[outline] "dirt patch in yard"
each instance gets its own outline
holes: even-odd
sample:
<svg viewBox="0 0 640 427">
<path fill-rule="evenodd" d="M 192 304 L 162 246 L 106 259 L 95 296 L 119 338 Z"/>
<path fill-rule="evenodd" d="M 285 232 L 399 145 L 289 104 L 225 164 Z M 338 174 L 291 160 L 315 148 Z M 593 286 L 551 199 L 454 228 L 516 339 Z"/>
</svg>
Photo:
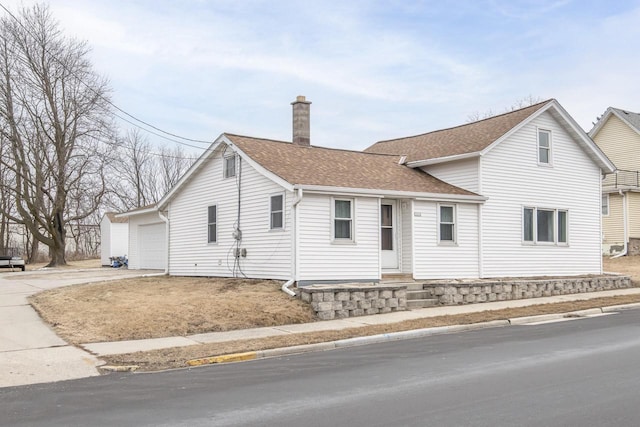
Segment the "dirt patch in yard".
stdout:
<svg viewBox="0 0 640 427">
<path fill-rule="evenodd" d="M 258 280 L 194 278 L 158 276 L 59 288 L 30 296 L 30 303 L 61 337 L 73 344 L 179 336 L 210 332 L 310 322 L 314 320 L 310 306 L 281 292 L 279 282 Z"/>
<path fill-rule="evenodd" d="M 568 312 L 591 308 L 640 302 L 640 295 L 599 298 L 590 300 L 536 305 L 532 306 L 458 315 L 449 315 L 430 318 L 412 320 L 389 324 L 339 330 L 271 337 L 258 339 L 206 344 L 102 357 L 109 365 L 138 365 L 142 371 L 154 371 L 187 366 L 186 362 L 192 359 L 236 353 L 333 341 L 342 339 L 442 326 L 469 324 L 527 316 Z"/>
<path fill-rule="evenodd" d="M 603 257 L 603 268 L 605 272 L 614 272 L 630 276 L 636 286 L 640 286 L 640 256 L 625 256 L 619 258 L 613 259 L 609 257 Z"/>
</svg>

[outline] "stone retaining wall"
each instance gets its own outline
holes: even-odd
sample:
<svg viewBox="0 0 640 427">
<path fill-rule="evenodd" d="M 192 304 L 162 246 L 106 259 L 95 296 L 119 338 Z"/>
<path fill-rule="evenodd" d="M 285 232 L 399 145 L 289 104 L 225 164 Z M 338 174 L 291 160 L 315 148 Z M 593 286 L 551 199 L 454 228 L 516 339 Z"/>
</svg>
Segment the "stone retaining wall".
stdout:
<svg viewBox="0 0 640 427">
<path fill-rule="evenodd" d="M 406 310 L 406 286 L 389 286 L 370 284 L 341 284 L 339 285 L 314 285 L 298 288 L 299 296 L 303 301 L 311 304 L 318 318 L 322 320 L 327 320 Z"/>
<path fill-rule="evenodd" d="M 601 276 L 570 278 L 561 278 L 534 280 L 485 281 L 463 282 L 452 282 L 454 281 L 431 283 L 425 283 L 424 290 L 428 292 L 429 298 L 437 299 L 438 305 L 451 305 L 522 299 L 599 291 L 633 287 L 629 276 L 608 276 Z"/>
</svg>

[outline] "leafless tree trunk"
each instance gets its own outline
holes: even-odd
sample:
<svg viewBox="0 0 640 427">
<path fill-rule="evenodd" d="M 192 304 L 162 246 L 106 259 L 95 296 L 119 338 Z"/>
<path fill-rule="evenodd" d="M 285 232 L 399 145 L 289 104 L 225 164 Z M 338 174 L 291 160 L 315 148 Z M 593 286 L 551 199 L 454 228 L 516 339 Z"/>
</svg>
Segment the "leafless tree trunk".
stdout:
<svg viewBox="0 0 640 427">
<path fill-rule="evenodd" d="M 6 15 L 0 21 L 0 136 L 7 141 L 8 155 L 0 158 L 0 166 L 7 169 L 14 179 L 15 213 L 2 212 L 11 219 L 24 224 L 32 238 L 49 248 L 50 266 L 65 264 L 66 223 L 82 219 L 97 209 L 104 191 L 103 166 L 106 157 L 100 139 L 108 138 L 111 125 L 111 115 L 107 98 L 108 88 L 106 81 L 95 73 L 88 59 L 87 44 L 63 36 L 46 6 L 37 5 L 21 10 L 16 19 Z"/>
</svg>

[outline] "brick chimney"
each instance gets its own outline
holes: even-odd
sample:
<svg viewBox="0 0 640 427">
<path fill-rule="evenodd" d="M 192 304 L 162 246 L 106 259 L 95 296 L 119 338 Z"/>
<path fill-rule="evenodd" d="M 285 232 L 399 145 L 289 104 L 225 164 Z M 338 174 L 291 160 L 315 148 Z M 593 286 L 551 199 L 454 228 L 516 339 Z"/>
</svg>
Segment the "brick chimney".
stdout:
<svg viewBox="0 0 640 427">
<path fill-rule="evenodd" d="M 293 110 L 293 134 L 292 143 L 303 146 L 310 146 L 310 108 L 311 102 L 307 101 L 306 100 L 305 96 L 297 96 L 296 101 L 292 102 Z"/>
</svg>

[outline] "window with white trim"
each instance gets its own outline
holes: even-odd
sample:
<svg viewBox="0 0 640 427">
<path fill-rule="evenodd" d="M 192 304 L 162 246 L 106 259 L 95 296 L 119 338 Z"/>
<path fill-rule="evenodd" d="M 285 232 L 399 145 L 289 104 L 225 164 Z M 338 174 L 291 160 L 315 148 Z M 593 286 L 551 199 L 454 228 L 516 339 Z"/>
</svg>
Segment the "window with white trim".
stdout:
<svg viewBox="0 0 640 427">
<path fill-rule="evenodd" d="M 236 156 L 234 153 L 233 155 L 225 156 L 223 158 L 223 162 L 224 178 L 228 178 L 233 177 L 236 175 Z"/>
<path fill-rule="evenodd" d="M 602 210 L 601 209 L 602 215 L 607 216 L 609 215 L 609 208 L 610 210 L 609 201 L 609 194 L 603 194 L 602 196 L 602 200 L 601 204 Z"/>
<path fill-rule="evenodd" d="M 551 164 L 551 132 L 547 130 L 538 129 L 538 164 L 549 165 Z"/>
<path fill-rule="evenodd" d="M 522 220 L 523 228 L 523 233 L 522 238 L 525 243 L 555 244 L 564 245 L 568 244 L 568 210 L 549 209 L 530 207 L 524 207 Z"/>
<path fill-rule="evenodd" d="M 208 243 L 217 243 L 217 205 L 213 205 L 208 207 L 208 222 L 207 227 Z"/>
<path fill-rule="evenodd" d="M 270 230 L 283 229 L 284 227 L 284 196 L 285 195 L 281 194 L 270 196 Z"/>
<path fill-rule="evenodd" d="M 333 238 L 337 241 L 353 241 L 353 199 L 333 199 Z"/>
<path fill-rule="evenodd" d="M 455 214 L 455 205 L 439 205 L 439 212 L 438 216 L 439 220 L 439 243 L 456 243 Z"/>
</svg>

